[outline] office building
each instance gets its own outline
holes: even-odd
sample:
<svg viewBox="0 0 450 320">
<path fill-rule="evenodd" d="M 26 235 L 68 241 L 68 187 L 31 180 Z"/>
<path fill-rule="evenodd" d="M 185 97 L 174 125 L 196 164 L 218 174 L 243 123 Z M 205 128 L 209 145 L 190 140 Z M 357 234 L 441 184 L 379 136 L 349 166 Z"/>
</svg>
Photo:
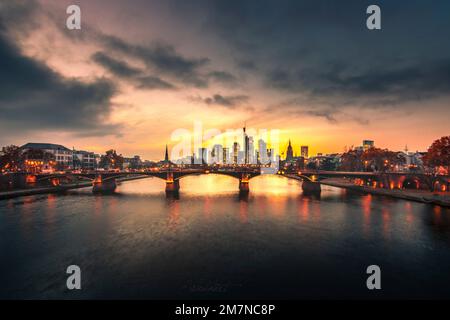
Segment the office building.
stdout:
<svg viewBox="0 0 450 320">
<path fill-rule="evenodd" d="M 309 154 L 309 147 L 307 146 L 301 146 L 301 157 L 306 158 L 308 158 Z"/>
<path fill-rule="evenodd" d="M 374 147 L 374 141 L 372 140 L 363 140 L 362 146 L 364 151 L 368 150 L 369 149 Z"/>
<path fill-rule="evenodd" d="M 56 168 L 61 170 L 68 169 L 73 169 L 73 151 L 61 145 L 48 143 L 28 143 L 20 147 L 22 153 L 39 150 L 43 152 L 47 152 L 48 153 L 53 154 L 56 164 Z"/>
</svg>

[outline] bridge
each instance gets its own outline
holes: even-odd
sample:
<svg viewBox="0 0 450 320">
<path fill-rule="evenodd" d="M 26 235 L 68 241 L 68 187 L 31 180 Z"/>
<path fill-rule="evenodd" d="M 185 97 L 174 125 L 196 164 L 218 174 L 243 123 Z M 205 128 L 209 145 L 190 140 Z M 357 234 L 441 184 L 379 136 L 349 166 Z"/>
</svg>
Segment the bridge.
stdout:
<svg viewBox="0 0 450 320">
<path fill-rule="evenodd" d="M 310 170 L 298 171 L 295 175 L 308 182 L 306 185 L 320 184 L 320 181 L 329 178 L 344 178 L 352 180 L 356 184 L 362 186 L 371 186 L 376 188 L 397 189 L 425 189 L 431 191 L 448 191 L 450 183 L 450 176 L 410 172 L 354 172 L 332 171 Z"/>
<path fill-rule="evenodd" d="M 120 178 L 136 176 L 140 176 L 155 177 L 166 181 L 166 193 L 177 193 L 180 188 L 179 180 L 187 176 L 207 174 L 216 174 L 229 176 L 239 180 L 239 191 L 243 193 L 249 192 L 249 180 L 261 174 L 260 169 L 244 168 L 237 168 L 232 170 L 215 168 L 189 169 L 167 168 L 168 169 L 138 171 L 134 172 L 115 172 L 95 171 L 83 173 L 64 173 L 42 174 L 26 174 L 25 179 L 25 184 L 39 184 L 46 183 L 54 186 L 58 186 L 65 182 L 85 180 L 86 181 L 91 181 L 93 186 L 93 192 L 97 193 L 106 193 L 113 192 L 117 186 L 116 180 Z"/>
<path fill-rule="evenodd" d="M 146 176 L 159 178 L 166 182 L 165 193 L 178 193 L 180 189 L 179 180 L 187 176 L 207 174 L 216 174 L 229 176 L 239 180 L 239 191 L 243 193 L 249 193 L 249 180 L 262 174 L 260 168 L 240 167 L 227 168 L 209 167 L 193 169 L 185 168 L 170 168 L 157 168 L 133 172 L 95 171 L 80 173 L 60 173 L 46 174 L 16 173 L 0 176 L 0 189 L 5 186 L 18 189 L 33 186 L 52 186 L 56 187 L 76 182 L 85 181 L 93 185 L 93 192 L 104 193 L 112 192 L 117 188 L 116 180 L 121 178 Z M 321 192 L 321 181 L 328 178 L 343 178 L 350 179 L 356 185 L 393 189 L 426 189 L 432 191 L 449 191 L 450 176 L 434 175 L 422 173 L 398 172 L 352 172 L 332 171 L 306 170 L 292 173 L 285 173 L 279 170 L 278 174 L 285 177 L 303 181 L 302 186 L 303 191 L 310 192 Z"/>
<path fill-rule="evenodd" d="M 231 170 L 209 169 L 184 169 L 182 170 L 170 169 L 165 170 L 149 171 L 128 173 L 111 173 L 97 174 L 85 176 L 92 179 L 94 184 L 93 190 L 94 192 L 98 191 L 102 192 L 107 191 L 112 188 L 115 189 L 115 179 L 125 175 L 129 176 L 132 175 L 141 175 L 163 179 L 166 183 L 166 193 L 177 193 L 180 188 L 179 180 L 187 176 L 207 174 L 216 174 L 229 176 L 239 180 L 239 191 L 244 193 L 249 191 L 249 180 L 254 177 L 260 175 L 260 170 L 243 169 Z"/>
</svg>

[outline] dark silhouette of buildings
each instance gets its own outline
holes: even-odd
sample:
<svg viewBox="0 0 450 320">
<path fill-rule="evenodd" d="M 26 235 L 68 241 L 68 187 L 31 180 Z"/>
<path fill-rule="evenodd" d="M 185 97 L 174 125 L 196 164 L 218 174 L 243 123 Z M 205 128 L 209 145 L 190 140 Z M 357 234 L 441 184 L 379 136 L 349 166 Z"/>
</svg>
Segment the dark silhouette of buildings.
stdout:
<svg viewBox="0 0 450 320">
<path fill-rule="evenodd" d="M 292 148 L 290 139 L 289 138 L 289 143 L 287 148 L 286 157 L 286 161 L 292 161 L 293 159 L 293 150 Z"/>
<path fill-rule="evenodd" d="M 249 138 L 247 134 L 246 133 L 246 129 L 245 124 L 243 128 L 244 140 L 244 163 L 247 164 L 249 163 Z"/>
<path fill-rule="evenodd" d="M 164 160 L 165 162 L 169 162 L 168 149 L 167 143 L 166 145 L 165 152 L 165 156 Z"/>
</svg>

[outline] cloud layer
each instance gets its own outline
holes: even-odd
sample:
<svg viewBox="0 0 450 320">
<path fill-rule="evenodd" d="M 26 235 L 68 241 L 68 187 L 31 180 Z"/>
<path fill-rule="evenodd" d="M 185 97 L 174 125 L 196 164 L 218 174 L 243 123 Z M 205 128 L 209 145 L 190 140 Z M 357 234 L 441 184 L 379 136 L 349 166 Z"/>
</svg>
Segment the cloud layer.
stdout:
<svg viewBox="0 0 450 320">
<path fill-rule="evenodd" d="M 49 68 L 45 63 L 23 55 L 20 49 L 7 37 L 7 29 L 5 25 L 0 25 L 0 121 L 1 127 L 11 130 L 19 129 L 23 132 L 45 128 L 49 130 L 60 130 L 72 132 L 85 136 L 98 135 L 120 134 L 121 124 L 108 122 L 112 110 L 111 98 L 116 94 L 116 87 L 112 82 L 102 78 L 91 82 L 85 82 L 79 79 L 67 78 Z"/>
<path fill-rule="evenodd" d="M 297 96 L 314 104 L 318 99 L 332 109 L 338 106 L 344 109 L 350 105 L 366 109 L 395 106 L 411 112 L 409 103 L 450 96 L 450 45 L 446 39 L 450 36 L 450 4 L 447 0 L 430 3 L 425 1 L 414 1 L 407 3 L 380 0 L 378 4 L 382 9 L 382 31 L 370 31 L 365 27 L 366 9 L 371 1 L 300 1 L 296 0 L 268 1 L 202 1 L 193 6 L 177 2 L 187 19 L 202 20 L 203 30 L 210 31 L 214 37 L 219 37 L 234 49 L 236 64 L 240 69 L 257 75 L 264 87 L 291 98 Z M 310 113 L 322 116 L 322 110 Z M 304 104 L 297 107 L 304 108 Z"/>
<path fill-rule="evenodd" d="M 373 123 L 386 123 L 386 130 L 392 129 L 394 120 L 403 124 L 398 127 L 418 127 L 410 115 L 425 114 L 424 128 L 435 128 L 435 124 L 450 116 L 450 42 L 450 3 L 445 0 L 400 2 L 381 0 L 376 3 L 382 8 L 382 31 L 369 31 L 365 26 L 366 8 L 373 1 L 365 0 L 332 1 L 328 0 L 233 1 L 217 0 L 183 1 L 169 0 L 162 2 L 131 0 L 125 4 L 117 0 L 108 1 L 108 7 L 99 1 L 79 0 L 83 15 L 82 30 L 75 32 L 64 29 L 65 7 L 61 2 L 49 0 L 19 1 L 1 3 L 0 18 L 0 135 L 13 138 L 15 133 L 23 131 L 68 133 L 73 137 L 85 136 L 124 135 L 128 137 L 138 129 L 129 123 L 141 123 L 141 131 L 134 136 L 138 139 L 157 122 L 159 131 L 174 125 L 173 114 L 180 114 L 177 123 L 195 116 L 207 121 L 230 125 L 246 118 L 266 126 L 287 127 L 287 131 L 301 130 L 299 125 L 335 129 L 373 130 Z M 189 112 L 189 102 L 195 102 L 196 115 Z M 125 130 L 128 124 L 133 130 Z"/>
<path fill-rule="evenodd" d="M 235 109 L 241 106 L 246 104 L 249 100 L 249 96 L 243 95 L 234 95 L 226 96 L 219 94 L 214 94 L 213 96 L 204 98 L 198 97 L 191 97 L 190 100 L 194 102 L 198 102 L 203 103 L 210 106 L 220 106 L 225 107 L 229 109 Z"/>
</svg>

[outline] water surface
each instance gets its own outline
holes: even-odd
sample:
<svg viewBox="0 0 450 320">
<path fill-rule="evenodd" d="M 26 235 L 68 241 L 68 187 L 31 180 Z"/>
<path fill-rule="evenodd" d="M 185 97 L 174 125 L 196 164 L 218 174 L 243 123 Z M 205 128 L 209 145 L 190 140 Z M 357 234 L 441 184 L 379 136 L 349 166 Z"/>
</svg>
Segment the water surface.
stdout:
<svg viewBox="0 0 450 320">
<path fill-rule="evenodd" d="M 93 195 L 89 189 L 74 190 L 62 195 L 40 195 L 0 201 L 0 225 L 1 279 L 0 298 L 150 298 L 154 299 L 181 298 L 380 298 L 450 298 L 450 210 L 436 206 L 357 193 L 324 185 L 320 196 L 303 196 L 300 182 L 277 176 L 260 176 L 251 180 L 249 197 L 238 196 L 238 181 L 230 177 L 215 175 L 183 177 L 179 199 L 165 198 L 164 181 L 154 178 L 124 182 L 119 186 L 115 195 Z M 366 289 L 366 267 L 372 264 L 380 265 L 382 273 L 382 290 L 374 292 Z M 66 290 L 66 267 L 72 264 L 80 266 L 82 273 L 82 289 L 77 291 Z"/>
</svg>

